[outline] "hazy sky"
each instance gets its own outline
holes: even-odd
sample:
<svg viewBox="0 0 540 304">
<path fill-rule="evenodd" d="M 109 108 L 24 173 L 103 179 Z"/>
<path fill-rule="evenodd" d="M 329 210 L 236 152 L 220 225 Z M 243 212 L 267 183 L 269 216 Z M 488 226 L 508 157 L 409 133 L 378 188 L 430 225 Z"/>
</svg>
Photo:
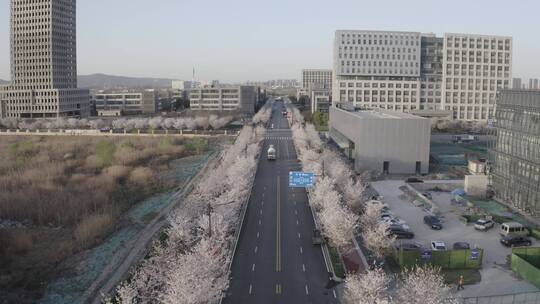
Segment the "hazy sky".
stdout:
<svg viewBox="0 0 540 304">
<path fill-rule="evenodd" d="M 261 0 L 78 0 L 78 74 L 102 73 L 131 76 L 143 76 L 191 79 L 192 67 L 196 68 L 198 80 L 217 79 L 226 81 L 263 80 L 281 78 L 299 78 L 301 68 L 331 68 L 333 32 L 337 29 L 364 29 L 413 31 L 442 33 L 447 32 L 460 32 L 484 34 L 510 35 L 514 37 L 514 75 L 525 78 L 540 77 L 540 17 L 540 0 L 454 0 L 450 1 L 426 0 Z M 9 79 L 9 0 L 0 0 L 0 78 Z"/>
</svg>

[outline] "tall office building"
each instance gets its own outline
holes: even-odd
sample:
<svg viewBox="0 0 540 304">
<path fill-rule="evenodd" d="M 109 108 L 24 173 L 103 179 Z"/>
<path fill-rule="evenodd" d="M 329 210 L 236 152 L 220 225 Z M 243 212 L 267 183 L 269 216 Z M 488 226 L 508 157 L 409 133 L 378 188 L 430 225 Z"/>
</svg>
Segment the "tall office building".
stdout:
<svg viewBox="0 0 540 304">
<path fill-rule="evenodd" d="M 529 87 L 527 88 L 532 89 L 536 90 L 540 88 L 539 85 L 539 79 L 529 79 Z"/>
<path fill-rule="evenodd" d="M 493 116 L 497 90 L 509 88 L 511 79 L 512 57 L 512 37 L 487 36 L 464 34 L 445 34 L 443 39 L 431 34 L 422 34 L 418 32 L 400 32 L 341 30 L 336 32 L 334 46 L 333 103 L 350 103 L 359 108 L 380 108 L 406 112 L 437 111 L 451 111 L 453 119 L 485 121 Z"/>
<path fill-rule="evenodd" d="M 323 89 L 331 89 L 332 83 L 332 70 L 320 69 L 303 69 L 302 72 L 302 90 L 309 90 L 310 88 Z"/>
<path fill-rule="evenodd" d="M 540 218 L 540 90 L 508 90 L 500 92 L 497 104 L 497 111 L 495 117 L 495 126 L 497 130 L 497 137 L 489 151 L 490 159 L 493 165 L 492 170 L 492 182 L 497 198 L 513 207 Z"/>
<path fill-rule="evenodd" d="M 0 116 L 5 117 L 30 118 L 79 117 L 89 115 L 89 91 L 77 89 L 76 36 L 76 0 L 11 0 L 11 84 L 5 87 L 0 95 Z"/>
<path fill-rule="evenodd" d="M 520 78 L 513 78 L 512 81 L 512 89 L 522 89 L 522 79 Z"/>
</svg>

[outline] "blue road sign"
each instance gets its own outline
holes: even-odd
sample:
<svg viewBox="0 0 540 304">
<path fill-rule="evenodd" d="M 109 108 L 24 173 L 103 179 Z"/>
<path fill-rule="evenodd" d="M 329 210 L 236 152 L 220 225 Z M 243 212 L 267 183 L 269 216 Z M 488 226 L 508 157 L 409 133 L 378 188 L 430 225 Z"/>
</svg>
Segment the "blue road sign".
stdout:
<svg viewBox="0 0 540 304">
<path fill-rule="evenodd" d="M 432 256 L 432 252 L 428 250 L 421 252 L 421 260 L 426 261 L 427 261 L 431 260 Z"/>
<path fill-rule="evenodd" d="M 473 249 L 472 251 L 471 249 L 471 254 L 470 259 L 473 260 L 478 260 L 479 256 L 479 250 L 477 249 Z"/>
<path fill-rule="evenodd" d="M 315 177 L 315 173 L 303 172 L 289 172 L 289 187 L 298 188 L 309 188 L 314 186 Z"/>
</svg>

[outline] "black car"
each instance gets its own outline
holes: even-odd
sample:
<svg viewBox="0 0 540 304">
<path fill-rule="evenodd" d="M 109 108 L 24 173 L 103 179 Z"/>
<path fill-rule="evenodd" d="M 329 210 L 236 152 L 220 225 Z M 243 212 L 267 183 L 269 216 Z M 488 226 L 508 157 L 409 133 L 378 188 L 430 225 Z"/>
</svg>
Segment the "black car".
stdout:
<svg viewBox="0 0 540 304">
<path fill-rule="evenodd" d="M 406 179 L 406 182 L 409 183 L 423 183 L 424 181 L 418 178 L 414 177 L 410 177 Z"/>
<path fill-rule="evenodd" d="M 507 236 L 500 239 L 501 244 L 508 247 L 527 246 L 531 246 L 532 243 L 530 239 L 526 237 L 520 236 Z"/>
<path fill-rule="evenodd" d="M 429 215 L 424 217 L 424 223 L 430 227 L 432 229 L 437 230 L 441 230 L 442 228 L 442 224 L 440 220 L 437 216 L 431 216 Z"/>
<path fill-rule="evenodd" d="M 423 246 L 417 243 L 404 243 L 396 245 L 396 249 L 398 250 L 409 251 L 421 251 L 423 250 Z"/>
<path fill-rule="evenodd" d="M 470 244 L 466 242 L 457 242 L 453 244 L 453 249 L 456 250 L 466 250 L 470 249 Z"/>
<path fill-rule="evenodd" d="M 399 239 L 403 238 L 410 239 L 414 238 L 414 233 L 411 231 L 402 227 L 401 225 L 390 225 L 388 229 L 389 229 L 390 234 L 394 235 L 395 237 Z"/>
</svg>

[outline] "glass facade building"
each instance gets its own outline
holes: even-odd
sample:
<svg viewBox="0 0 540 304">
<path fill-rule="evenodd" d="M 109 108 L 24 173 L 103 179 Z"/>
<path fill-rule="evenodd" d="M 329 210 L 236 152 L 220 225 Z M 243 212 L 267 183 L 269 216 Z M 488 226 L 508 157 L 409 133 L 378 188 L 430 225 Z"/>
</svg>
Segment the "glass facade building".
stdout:
<svg viewBox="0 0 540 304">
<path fill-rule="evenodd" d="M 497 198 L 514 208 L 536 217 L 540 217 L 540 91 L 520 90 L 507 90 L 499 93 L 494 124 L 497 132 L 496 140 L 492 144 L 489 152 L 492 165 L 492 182 Z"/>
</svg>

